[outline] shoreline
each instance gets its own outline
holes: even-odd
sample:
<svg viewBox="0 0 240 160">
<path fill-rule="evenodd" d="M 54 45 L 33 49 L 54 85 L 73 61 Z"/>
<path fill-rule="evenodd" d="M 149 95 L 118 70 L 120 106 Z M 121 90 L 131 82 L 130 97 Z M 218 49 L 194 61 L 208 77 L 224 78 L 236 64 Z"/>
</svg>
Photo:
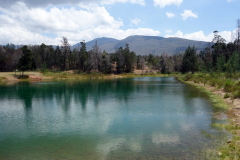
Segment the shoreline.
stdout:
<svg viewBox="0 0 240 160">
<path fill-rule="evenodd" d="M 25 79 L 18 79 L 19 75 L 20 74 L 15 75 L 15 72 L 0 72 L 0 83 L 12 83 L 10 84 L 21 82 L 34 82 L 49 81 L 74 80 L 78 81 L 85 80 L 92 80 L 103 79 L 101 80 L 108 79 L 114 79 L 125 78 L 144 77 L 167 77 L 172 76 L 176 77 L 176 75 L 172 74 L 167 74 L 151 73 L 147 73 L 141 74 L 133 73 L 113 74 L 103 74 L 95 72 L 91 73 L 82 73 L 76 74 L 78 73 L 60 72 L 55 72 L 57 73 L 52 72 L 48 72 L 44 74 L 39 72 L 26 72 L 24 75 L 29 77 Z"/>
<path fill-rule="evenodd" d="M 207 84 L 204 85 L 203 83 L 196 83 L 193 81 L 187 81 L 181 80 L 181 81 L 189 84 L 192 85 L 203 88 L 203 89 L 208 91 L 212 94 L 220 97 L 223 101 L 228 107 L 226 109 L 228 115 L 231 115 L 236 117 L 234 118 L 229 118 L 234 120 L 239 123 L 236 123 L 240 125 L 240 98 L 235 98 L 235 99 L 228 97 L 230 98 L 224 98 L 224 95 L 228 93 L 223 90 L 223 88 L 218 88 L 211 86 Z"/>
<path fill-rule="evenodd" d="M 226 114 L 227 118 L 227 123 L 225 124 L 213 124 L 214 128 L 223 130 L 224 129 L 229 132 L 232 136 L 232 139 L 225 142 L 220 147 L 217 151 L 218 157 L 221 159 L 236 159 L 232 157 L 234 156 L 235 157 L 240 158 L 240 154 L 239 156 L 240 150 L 240 98 L 225 98 L 225 95 L 229 92 L 225 92 L 223 88 L 218 88 L 207 84 L 199 83 L 192 81 L 185 81 L 179 77 L 178 79 L 184 83 L 186 83 L 190 85 L 193 85 L 207 92 L 208 92 L 209 96 L 213 95 L 216 99 L 212 101 L 217 104 L 213 105 L 217 107 L 224 108 L 224 110 L 220 114 L 223 112 Z M 215 117 L 219 118 L 218 115 Z"/>
</svg>

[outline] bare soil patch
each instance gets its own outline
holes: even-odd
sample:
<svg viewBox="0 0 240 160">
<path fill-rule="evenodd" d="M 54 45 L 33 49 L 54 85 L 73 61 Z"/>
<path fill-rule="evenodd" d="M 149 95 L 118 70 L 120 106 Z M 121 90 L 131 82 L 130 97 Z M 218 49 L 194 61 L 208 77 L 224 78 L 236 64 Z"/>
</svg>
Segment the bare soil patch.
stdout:
<svg viewBox="0 0 240 160">
<path fill-rule="evenodd" d="M 15 75 L 15 72 L 0 72 L 0 77 L 4 77 L 8 80 L 7 81 L 12 83 L 17 82 L 19 81 L 18 77 L 20 74 L 18 71 Z M 41 73 L 37 72 L 25 72 L 24 75 L 29 75 L 29 80 L 32 81 L 39 81 L 43 79 L 43 77 Z"/>
</svg>

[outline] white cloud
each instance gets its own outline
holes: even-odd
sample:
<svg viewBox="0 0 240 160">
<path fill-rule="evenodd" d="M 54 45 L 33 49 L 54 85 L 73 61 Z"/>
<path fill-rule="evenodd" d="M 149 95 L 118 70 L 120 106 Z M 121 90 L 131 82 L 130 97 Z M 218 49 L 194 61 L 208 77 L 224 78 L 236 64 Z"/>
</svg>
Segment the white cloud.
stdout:
<svg viewBox="0 0 240 160">
<path fill-rule="evenodd" d="M 168 12 L 166 12 L 167 17 L 170 18 L 175 17 L 175 14 Z"/>
<path fill-rule="evenodd" d="M 145 0 L 67 0 L 69 1 L 63 0 L 0 0 L 0 7 L 6 7 L 4 8 L 11 6 L 16 3 L 24 3 L 29 7 L 44 7 L 56 5 L 76 5 L 80 3 L 88 4 L 92 3 L 99 4 L 111 4 L 119 2 L 122 3 L 130 3 L 142 5 L 144 6 L 145 4 Z"/>
<path fill-rule="evenodd" d="M 171 35 L 165 35 L 166 38 L 171 37 L 175 37 L 188 39 L 193 40 L 202 41 L 211 42 L 214 36 L 214 34 L 212 33 L 208 34 L 210 35 L 205 35 L 203 32 L 203 31 L 194 32 L 194 33 L 183 34 L 183 32 L 179 31 L 178 30 L 175 34 Z M 230 42 L 231 40 L 231 33 L 233 32 L 229 31 L 221 31 L 223 32 L 219 32 L 219 35 L 227 41 L 225 42 Z"/>
<path fill-rule="evenodd" d="M 42 43 L 56 45 L 54 44 L 59 44 L 62 36 L 66 36 L 69 40 L 70 44 L 74 44 L 80 41 L 84 40 L 88 41 L 95 38 L 104 37 L 110 37 L 118 39 L 123 39 L 128 36 L 135 35 L 144 35 L 157 36 L 161 32 L 147 28 L 143 28 L 122 30 L 123 23 L 121 19 L 116 20 L 108 13 L 105 7 L 101 7 L 95 4 L 87 5 L 89 6 L 80 5 L 82 9 L 78 10 L 74 8 L 61 8 L 61 9 L 54 7 L 47 11 L 42 8 L 29 8 L 23 3 L 18 3 L 7 9 L 0 9 L 2 13 L 0 16 L 1 25 L 0 26 L 0 44 L 12 43 L 17 44 L 40 44 Z M 46 32 L 56 36 L 52 38 L 44 36 Z"/>
<path fill-rule="evenodd" d="M 142 21 L 140 19 L 136 18 L 132 20 L 131 19 L 131 24 L 137 25 Z"/>
<path fill-rule="evenodd" d="M 60 9 L 55 7 L 50 9 L 50 12 L 40 8 L 32 9 L 28 9 L 25 4 L 22 3 L 14 6 L 15 10 L 1 10 L 5 14 L 0 16 L 0 21 L 4 20 L 6 24 L 14 26 L 17 24 L 18 26 L 25 27 L 32 31 L 44 32 L 42 31 L 68 31 L 75 32 L 81 30 L 92 28 L 96 26 L 107 26 L 113 28 L 118 28 L 123 25 L 122 21 L 118 21 L 111 17 L 104 7 L 94 6 L 88 7 L 91 8 L 86 11 L 82 10 L 77 10 L 73 8 L 68 9 L 64 8 Z"/>
<path fill-rule="evenodd" d="M 173 32 L 171 31 L 173 30 L 166 30 L 165 33 L 169 33 L 168 34 Z"/>
<path fill-rule="evenodd" d="M 154 6 L 160 6 L 160 8 L 164 8 L 166 6 L 171 5 L 175 5 L 179 6 L 183 1 L 184 0 L 153 0 L 154 2 Z"/>
<path fill-rule="evenodd" d="M 183 11 L 185 12 L 180 15 L 184 18 L 182 19 L 185 20 L 190 17 L 197 18 L 198 18 L 198 15 L 193 13 L 191 10 L 185 10 Z"/>
<path fill-rule="evenodd" d="M 0 27 L 0 44 L 4 44 L 11 43 L 18 45 L 25 44 L 25 45 L 32 44 L 39 44 L 43 43 L 48 44 L 60 44 L 60 42 L 61 38 L 49 38 L 38 33 L 34 33 L 29 31 L 24 28 L 16 26 L 17 27 L 10 26 L 12 27 L 8 27 L 4 26 L 5 27 Z"/>
<path fill-rule="evenodd" d="M 97 27 L 97 28 L 87 30 L 79 31 L 75 33 L 65 32 L 60 32 L 58 35 L 58 37 L 65 36 L 70 40 L 72 40 L 72 44 L 76 43 L 83 39 L 87 41 L 91 40 L 95 38 L 104 37 L 111 37 L 117 39 L 123 39 L 129 36 L 134 35 L 143 35 L 156 36 L 160 34 L 161 32 L 146 28 L 130 29 L 124 30 L 120 29 L 104 28 Z"/>
</svg>

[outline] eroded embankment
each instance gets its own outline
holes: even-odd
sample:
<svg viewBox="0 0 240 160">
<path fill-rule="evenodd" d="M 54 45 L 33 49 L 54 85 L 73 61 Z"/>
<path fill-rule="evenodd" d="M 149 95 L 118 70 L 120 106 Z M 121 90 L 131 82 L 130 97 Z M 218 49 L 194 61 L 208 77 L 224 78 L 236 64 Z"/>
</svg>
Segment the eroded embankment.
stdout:
<svg viewBox="0 0 240 160">
<path fill-rule="evenodd" d="M 231 92 L 227 92 L 224 86 L 224 85 L 219 86 L 212 84 L 211 84 L 209 80 L 207 80 L 202 83 L 201 81 L 190 78 L 185 79 L 185 77 L 180 77 L 179 79 L 184 82 L 190 84 L 194 85 L 203 89 L 209 93 L 211 99 L 211 95 L 215 96 L 214 97 L 212 101 L 212 102 L 216 104 L 215 107 L 217 107 L 225 109 L 225 112 L 228 117 L 228 123 L 224 124 L 211 124 L 215 127 L 219 129 L 224 129 L 228 131 L 233 136 L 231 140 L 223 143 L 218 152 L 218 157 L 216 158 L 223 159 L 240 159 L 240 98 L 235 98 Z"/>
</svg>

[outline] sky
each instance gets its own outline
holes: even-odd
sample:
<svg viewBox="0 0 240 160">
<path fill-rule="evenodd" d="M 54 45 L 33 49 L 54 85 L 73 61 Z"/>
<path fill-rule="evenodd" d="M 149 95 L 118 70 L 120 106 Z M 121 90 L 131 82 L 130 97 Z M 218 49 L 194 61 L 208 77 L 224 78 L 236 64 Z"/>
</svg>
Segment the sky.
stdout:
<svg viewBox="0 0 240 160">
<path fill-rule="evenodd" d="M 213 38 L 213 31 L 217 30 L 222 37 L 229 43 L 234 39 L 237 21 L 240 17 L 240 0 L 202 0 L 198 1 L 188 0 L 66 0 L 0 0 L 0 44 L 3 45 L 10 43 L 17 45 L 24 44 L 40 44 L 44 43 L 48 45 L 60 45 L 63 36 L 67 37 L 71 46 L 84 40 L 87 42 L 97 38 L 106 37 L 120 40 L 133 35 L 137 35 L 169 37 L 175 37 L 210 42 Z"/>
</svg>

